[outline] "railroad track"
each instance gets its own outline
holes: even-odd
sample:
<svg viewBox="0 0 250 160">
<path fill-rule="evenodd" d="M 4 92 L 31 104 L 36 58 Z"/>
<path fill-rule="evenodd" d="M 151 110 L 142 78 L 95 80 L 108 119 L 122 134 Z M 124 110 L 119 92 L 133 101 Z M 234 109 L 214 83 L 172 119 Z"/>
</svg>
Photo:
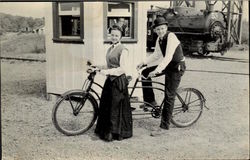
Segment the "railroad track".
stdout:
<svg viewBox="0 0 250 160">
<path fill-rule="evenodd" d="M 249 76 L 249 73 L 240 73 L 232 72 L 218 71 L 203 70 L 192 70 L 188 69 L 185 71 L 194 72 L 201 72 L 212 73 L 223 74 L 227 74 L 240 75 L 244 75 Z"/>
<path fill-rule="evenodd" d="M 25 61 L 29 61 L 42 62 L 46 62 L 46 60 L 33 59 L 29 58 L 25 58 L 11 57 L 0 57 L 1 59 L 10 60 L 14 60 Z"/>
<path fill-rule="evenodd" d="M 188 69 L 185 71 L 192 72 L 201 72 L 212 73 L 223 74 L 227 74 L 240 75 L 244 75 L 249 76 L 249 73 L 237 73 L 231 72 L 217 71 L 201 70 L 196 70 Z M 31 59 L 29 58 L 23 58 L 7 57 L 0 57 L 1 59 L 12 60 L 28 61 L 42 62 L 46 62 L 46 60 Z"/>
</svg>

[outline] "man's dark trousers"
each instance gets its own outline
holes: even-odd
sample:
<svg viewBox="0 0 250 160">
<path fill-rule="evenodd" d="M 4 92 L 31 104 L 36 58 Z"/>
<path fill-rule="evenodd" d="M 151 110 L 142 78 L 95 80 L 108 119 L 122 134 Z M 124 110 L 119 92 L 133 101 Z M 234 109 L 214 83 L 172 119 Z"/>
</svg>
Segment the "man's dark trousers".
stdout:
<svg viewBox="0 0 250 160">
<path fill-rule="evenodd" d="M 165 101 L 162 112 L 161 125 L 161 126 L 166 127 L 168 128 L 172 115 L 174 104 L 175 97 L 176 95 L 176 91 L 180 83 L 182 75 L 184 74 L 185 68 L 185 63 L 180 63 L 182 69 L 183 67 L 183 69 L 179 71 L 175 69 L 176 70 L 171 69 L 167 69 L 162 72 L 159 76 L 164 74 L 165 76 Z M 144 101 L 151 103 L 154 101 L 155 101 L 155 96 L 152 88 L 143 88 L 143 97 Z M 150 74 L 149 73 L 156 69 L 157 66 L 154 66 L 147 68 L 142 71 L 142 75 L 145 77 L 146 77 Z M 145 86 L 152 87 L 152 82 L 142 82 L 142 86 L 144 87 Z M 146 80 L 151 81 L 151 77 Z"/>
</svg>

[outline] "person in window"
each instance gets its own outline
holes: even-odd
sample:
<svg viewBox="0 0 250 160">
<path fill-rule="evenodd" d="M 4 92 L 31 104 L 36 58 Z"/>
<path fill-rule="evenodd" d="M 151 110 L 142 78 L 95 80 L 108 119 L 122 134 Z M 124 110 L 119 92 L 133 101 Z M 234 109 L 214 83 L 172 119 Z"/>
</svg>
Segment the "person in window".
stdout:
<svg viewBox="0 0 250 160">
<path fill-rule="evenodd" d="M 117 24 L 117 25 L 121 27 L 122 31 L 122 36 L 127 36 L 127 34 L 126 34 L 128 30 L 128 27 L 127 26 L 124 18 L 119 18 Z"/>
<path fill-rule="evenodd" d="M 169 130 L 170 121 L 172 116 L 174 101 L 176 95 L 176 91 L 186 68 L 185 63 L 185 59 L 180 42 L 177 38 L 175 34 L 171 32 L 168 32 L 168 23 L 164 17 L 158 17 L 154 22 L 153 27 L 158 36 L 154 52 L 138 65 L 137 69 L 143 68 L 141 67 L 146 66 L 148 67 L 141 72 L 144 77 L 152 77 L 156 76 L 165 75 L 165 96 L 166 100 L 163 107 L 160 128 Z M 158 106 L 155 100 L 155 96 L 152 88 L 143 88 L 143 100 L 153 105 Z M 142 86 L 152 86 L 152 82 L 146 82 L 142 82 Z M 153 63 L 153 62 L 159 65 L 153 66 L 149 64 Z M 149 81 L 151 81 L 151 78 L 148 78 Z M 141 107 L 147 107 L 146 105 Z"/>
<path fill-rule="evenodd" d="M 129 53 L 127 48 L 123 45 L 122 45 L 120 41 L 122 37 L 122 29 L 118 26 L 113 26 L 111 30 L 111 38 L 112 44 L 107 51 L 106 58 L 107 65 L 105 69 L 102 66 L 101 73 L 107 76 L 103 89 L 100 101 L 100 107 L 99 114 L 96 127 L 95 132 L 100 138 L 106 141 L 119 140 L 126 138 L 132 137 L 132 116 L 128 92 L 128 77 L 131 77 L 125 69 L 129 68 L 128 63 L 128 59 Z"/>
</svg>

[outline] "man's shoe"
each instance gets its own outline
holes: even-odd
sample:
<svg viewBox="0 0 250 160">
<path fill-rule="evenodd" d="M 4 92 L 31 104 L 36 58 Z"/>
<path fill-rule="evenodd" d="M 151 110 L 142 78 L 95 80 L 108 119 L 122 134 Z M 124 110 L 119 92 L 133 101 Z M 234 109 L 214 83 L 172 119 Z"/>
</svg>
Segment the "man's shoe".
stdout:
<svg viewBox="0 0 250 160">
<path fill-rule="evenodd" d="M 150 106 L 146 104 L 143 104 L 139 106 L 142 110 L 143 109 L 144 112 L 146 112 L 150 110 L 148 109 Z"/>
<path fill-rule="evenodd" d="M 142 109 L 148 107 L 148 105 L 144 104 L 143 104 L 138 107 Z"/>
<path fill-rule="evenodd" d="M 130 107 L 131 112 L 132 111 L 136 110 L 136 108 L 132 107 Z"/>
<path fill-rule="evenodd" d="M 150 107 L 150 106 L 146 104 L 143 104 L 139 106 L 140 108 L 144 109 Z M 154 106 L 158 106 L 157 102 L 154 101 L 149 104 L 152 104 Z"/>
<path fill-rule="evenodd" d="M 159 128 L 155 130 L 154 130 L 150 133 L 150 137 L 151 136 L 153 137 L 162 135 L 167 132 L 164 131 L 166 130 L 164 130 L 160 128 Z"/>
<path fill-rule="evenodd" d="M 157 102 L 155 101 L 154 101 L 150 103 L 154 106 L 158 106 Z"/>
</svg>

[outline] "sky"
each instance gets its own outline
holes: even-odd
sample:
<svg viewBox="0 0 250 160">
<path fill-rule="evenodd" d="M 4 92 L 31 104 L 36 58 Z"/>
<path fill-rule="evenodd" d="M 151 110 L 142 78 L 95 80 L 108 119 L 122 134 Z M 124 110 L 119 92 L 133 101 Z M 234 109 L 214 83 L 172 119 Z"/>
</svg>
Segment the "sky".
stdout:
<svg viewBox="0 0 250 160">
<path fill-rule="evenodd" d="M 48 4 L 46 3 L 52 3 L 50 2 L 0 2 L 0 12 L 9 14 L 14 15 L 22 16 L 26 17 L 30 17 L 39 18 L 44 17 L 45 13 L 43 8 Z"/>
<path fill-rule="evenodd" d="M 40 18 L 45 16 L 44 10 L 43 8 L 51 2 L 0 2 L 0 12 L 5 13 L 22 16 L 29 17 Z M 243 20 L 248 20 L 249 16 L 248 9 L 249 11 L 248 1 L 244 1 L 243 10 Z M 153 1 L 154 6 L 155 5 L 161 6 L 161 3 L 156 1 Z M 146 2 L 149 6 L 152 4 L 152 2 Z M 166 2 L 166 4 L 169 4 L 169 2 Z M 199 3 L 198 1 L 197 3 Z"/>
</svg>

